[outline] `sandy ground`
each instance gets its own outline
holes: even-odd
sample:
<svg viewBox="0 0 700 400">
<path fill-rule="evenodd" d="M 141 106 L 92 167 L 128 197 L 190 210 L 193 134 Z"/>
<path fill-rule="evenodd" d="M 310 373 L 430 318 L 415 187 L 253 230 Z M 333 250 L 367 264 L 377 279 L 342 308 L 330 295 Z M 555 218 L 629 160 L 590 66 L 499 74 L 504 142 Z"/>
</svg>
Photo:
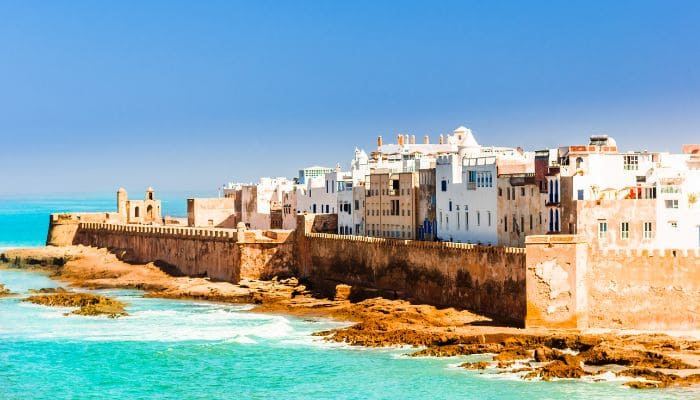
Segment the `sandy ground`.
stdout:
<svg viewBox="0 0 700 400">
<path fill-rule="evenodd" d="M 80 246 L 9 249 L 0 255 L 0 264 L 5 268 L 23 268 L 49 271 L 54 278 L 76 288 L 132 288 L 146 290 L 146 296 L 257 304 L 255 311 L 284 313 L 301 316 L 321 316 L 354 322 L 350 327 L 319 333 L 328 340 L 373 347 L 396 345 L 420 346 L 414 356 L 449 356 L 482 353 L 497 353 L 492 363 L 505 371 L 513 371 L 513 361 L 519 360 L 518 367 L 526 377 L 542 379 L 565 377 L 574 378 L 606 371 L 631 375 L 641 380 L 629 386 L 644 388 L 700 384 L 700 342 L 694 333 L 655 334 L 642 332 L 602 331 L 538 330 L 496 326 L 486 317 L 463 310 L 443 309 L 402 301 L 377 298 L 354 303 L 344 299 L 344 286 L 339 287 L 337 299 L 316 298 L 312 291 L 296 279 L 261 281 L 245 280 L 237 284 L 170 275 L 153 264 L 138 265 L 125 263 L 107 250 Z M 486 365 L 465 365 L 464 368 L 478 368 Z"/>
</svg>

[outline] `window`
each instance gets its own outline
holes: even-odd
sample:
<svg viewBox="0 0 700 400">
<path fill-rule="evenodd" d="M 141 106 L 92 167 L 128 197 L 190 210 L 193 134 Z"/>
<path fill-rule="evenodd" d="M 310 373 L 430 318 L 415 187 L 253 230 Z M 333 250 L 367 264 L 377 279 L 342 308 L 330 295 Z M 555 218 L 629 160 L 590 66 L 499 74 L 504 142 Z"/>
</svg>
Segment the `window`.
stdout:
<svg viewBox="0 0 700 400">
<path fill-rule="evenodd" d="M 461 229 L 460 228 L 460 216 L 459 212 L 455 213 L 457 214 L 457 230 Z"/>
<path fill-rule="evenodd" d="M 399 212 L 399 200 L 391 200 L 391 215 L 395 215 L 396 216 L 400 215 Z"/>
<path fill-rule="evenodd" d="M 503 218 L 504 224 L 504 232 L 508 232 L 508 218 L 506 217 Z"/>
<path fill-rule="evenodd" d="M 606 238 L 607 234 L 607 221 L 605 220 L 599 220 L 598 223 L 598 238 L 602 240 Z"/>
<path fill-rule="evenodd" d="M 665 208 L 669 208 L 676 209 L 678 208 L 678 200 L 676 199 L 672 199 L 674 200 L 665 200 Z"/>
<path fill-rule="evenodd" d="M 577 200 L 584 200 L 584 190 L 578 190 L 577 193 Z"/>
<path fill-rule="evenodd" d="M 533 230 L 533 216 L 534 215 L 530 214 L 529 219 L 529 229 L 532 230 Z"/>
<path fill-rule="evenodd" d="M 469 231 L 469 215 L 467 211 L 465 211 L 465 230 Z"/>
<path fill-rule="evenodd" d="M 623 239 L 629 239 L 629 222 L 621 222 L 620 227 L 620 238 Z"/>
<path fill-rule="evenodd" d="M 441 183 L 441 191 L 446 192 L 447 190 L 447 182 L 446 180 L 442 180 Z"/>
<path fill-rule="evenodd" d="M 360 208 L 359 204 L 359 200 L 355 200 L 355 208 L 356 210 Z"/>
<path fill-rule="evenodd" d="M 578 157 L 576 160 L 576 169 L 580 169 L 583 162 L 583 158 L 582 157 Z"/>
<path fill-rule="evenodd" d="M 450 200 L 448 204 L 448 211 L 452 211 L 452 201 Z"/>
<path fill-rule="evenodd" d="M 489 211 L 488 210 L 487 215 L 488 226 L 491 226 L 491 212 Z"/>
<path fill-rule="evenodd" d="M 477 226 L 480 226 L 480 213 L 481 212 L 477 211 Z"/>
<path fill-rule="evenodd" d="M 502 195 L 502 189 L 500 186 L 498 189 L 498 196 L 501 197 Z"/>
<path fill-rule="evenodd" d="M 140 209 L 139 207 L 135 207 L 134 212 L 134 216 L 137 218 L 141 217 L 140 216 Z"/>
<path fill-rule="evenodd" d="M 652 230 L 652 222 L 644 222 L 643 225 L 643 238 L 646 239 L 650 239 L 653 237 Z"/>
<path fill-rule="evenodd" d="M 677 221 L 669 221 L 669 223 L 670 227 L 675 229 L 676 227 L 677 229 L 678 225 Z"/>
<path fill-rule="evenodd" d="M 525 227 L 524 216 L 521 216 L 521 224 L 520 226 L 523 233 L 525 232 Z"/>
<path fill-rule="evenodd" d="M 625 155 L 624 157 L 623 155 L 623 160 L 624 170 L 638 170 L 639 163 L 637 155 Z"/>
<path fill-rule="evenodd" d="M 524 198 L 525 194 L 525 188 L 523 187 L 521 187 L 521 196 L 523 196 Z"/>
</svg>

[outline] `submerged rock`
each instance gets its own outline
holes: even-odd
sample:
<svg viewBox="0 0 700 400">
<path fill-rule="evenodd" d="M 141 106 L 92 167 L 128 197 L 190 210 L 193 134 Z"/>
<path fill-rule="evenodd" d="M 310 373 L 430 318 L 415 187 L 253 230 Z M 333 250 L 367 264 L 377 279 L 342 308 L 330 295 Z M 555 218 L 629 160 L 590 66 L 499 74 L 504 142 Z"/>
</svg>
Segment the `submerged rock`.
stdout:
<svg viewBox="0 0 700 400">
<path fill-rule="evenodd" d="M 64 291 L 56 293 L 36 295 L 30 296 L 22 300 L 36 304 L 55 307 L 80 307 L 71 313 L 79 315 L 87 315 L 91 316 L 98 315 L 106 315 L 111 318 L 115 318 L 128 315 L 125 311 L 125 304 L 119 301 L 103 296 L 87 293 L 73 293 Z"/>
</svg>

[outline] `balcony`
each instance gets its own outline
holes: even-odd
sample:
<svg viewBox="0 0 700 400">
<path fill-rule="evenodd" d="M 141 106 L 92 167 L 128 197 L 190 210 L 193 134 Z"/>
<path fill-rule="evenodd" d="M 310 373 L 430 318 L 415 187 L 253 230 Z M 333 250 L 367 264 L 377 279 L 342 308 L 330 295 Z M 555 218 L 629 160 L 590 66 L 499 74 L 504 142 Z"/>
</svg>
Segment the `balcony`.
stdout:
<svg viewBox="0 0 700 400">
<path fill-rule="evenodd" d="M 467 190 L 476 190 L 476 182 L 467 182 Z"/>
</svg>

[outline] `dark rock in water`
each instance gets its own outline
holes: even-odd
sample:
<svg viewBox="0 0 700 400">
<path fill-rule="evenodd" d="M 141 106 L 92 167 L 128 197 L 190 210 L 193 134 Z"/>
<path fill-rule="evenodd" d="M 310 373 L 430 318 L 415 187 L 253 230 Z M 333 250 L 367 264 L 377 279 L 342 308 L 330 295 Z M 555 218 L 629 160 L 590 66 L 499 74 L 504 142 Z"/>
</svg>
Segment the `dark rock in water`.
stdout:
<svg viewBox="0 0 700 400">
<path fill-rule="evenodd" d="M 587 365 L 598 365 L 615 364 L 629 366 L 648 368 L 657 368 L 680 369 L 692 368 L 694 367 L 680 360 L 655 352 L 646 350 L 623 348 L 614 347 L 602 343 L 580 354 Z"/>
<path fill-rule="evenodd" d="M 534 353 L 534 357 L 535 361 L 540 362 L 546 362 L 554 360 L 557 356 L 557 352 L 551 348 L 544 346 L 542 346 L 535 349 Z"/>
<path fill-rule="evenodd" d="M 460 367 L 465 369 L 472 370 L 481 370 L 485 369 L 489 366 L 489 362 L 481 361 L 477 361 L 479 362 L 466 362 L 461 364 Z"/>
<path fill-rule="evenodd" d="M 546 381 L 556 378 L 581 378 L 582 376 L 589 375 L 582 369 L 580 365 L 568 365 L 564 361 L 556 360 L 548 364 L 529 373 L 524 377 L 527 379 L 531 379 L 539 377 Z"/>
<path fill-rule="evenodd" d="M 65 291 L 56 293 L 36 295 L 30 296 L 22 300 L 28 302 L 41 305 L 57 307 L 80 307 L 71 314 L 95 316 L 96 315 L 107 315 L 108 317 L 115 318 L 128 315 L 124 310 L 125 304 L 119 301 L 102 296 L 89 293 L 74 293 Z"/>
<path fill-rule="evenodd" d="M 641 378 L 645 378 L 645 381 L 634 381 L 626 382 L 625 386 L 637 389 L 649 389 L 658 388 L 691 386 L 700 384 L 700 374 L 694 374 L 682 377 L 677 375 L 667 374 L 649 369 L 639 368 L 631 368 L 618 373 L 619 376 L 625 376 Z"/>
<path fill-rule="evenodd" d="M 57 287 L 55 288 L 47 288 L 33 289 L 29 289 L 29 293 L 39 294 L 60 293 L 65 293 L 69 292 L 65 289 L 61 287 Z"/>
</svg>

